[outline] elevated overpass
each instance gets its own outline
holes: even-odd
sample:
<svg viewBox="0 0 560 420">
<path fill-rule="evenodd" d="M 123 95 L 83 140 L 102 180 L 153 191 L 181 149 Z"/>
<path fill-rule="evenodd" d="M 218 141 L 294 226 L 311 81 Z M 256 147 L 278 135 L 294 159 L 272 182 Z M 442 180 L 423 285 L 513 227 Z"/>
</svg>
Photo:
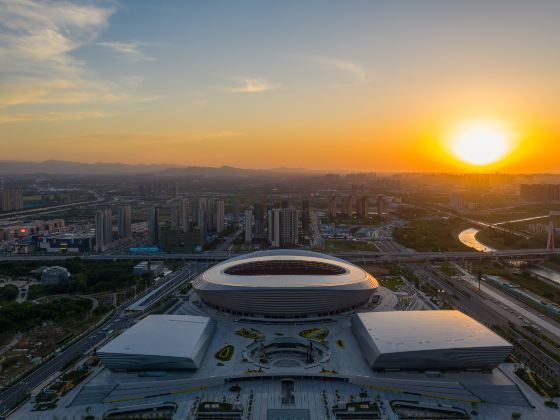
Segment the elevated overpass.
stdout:
<svg viewBox="0 0 560 420">
<path fill-rule="evenodd" d="M 425 252 L 403 251 L 398 252 L 344 251 L 329 253 L 334 256 L 355 262 L 394 262 L 398 263 L 458 260 L 490 260 L 494 259 L 539 260 L 552 256 L 560 256 L 560 250 L 536 249 L 525 249 L 521 250 L 501 250 L 489 252 L 464 251 L 460 252 Z M 68 259 L 79 258 L 85 260 L 101 260 L 105 261 L 118 260 L 172 260 L 214 262 L 222 261 L 242 254 L 223 251 L 209 251 L 201 253 L 161 253 L 139 254 L 106 254 L 66 255 L 6 255 L 0 256 L 0 261 L 62 261 Z"/>
</svg>

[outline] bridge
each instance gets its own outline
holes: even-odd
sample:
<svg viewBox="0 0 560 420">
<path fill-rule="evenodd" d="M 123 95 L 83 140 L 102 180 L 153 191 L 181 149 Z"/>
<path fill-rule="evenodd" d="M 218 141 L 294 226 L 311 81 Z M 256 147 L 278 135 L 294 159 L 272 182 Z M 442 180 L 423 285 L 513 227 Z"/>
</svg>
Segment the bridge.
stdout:
<svg viewBox="0 0 560 420">
<path fill-rule="evenodd" d="M 538 249 L 525 249 L 521 250 L 502 250 L 487 252 L 464 251 L 460 252 L 425 252 L 403 251 L 399 252 L 357 251 L 342 251 L 330 253 L 331 255 L 354 262 L 391 263 L 401 263 L 456 260 L 490 260 L 494 259 L 537 260 L 560 255 L 560 250 Z M 93 261 L 98 260 L 108 261 L 125 260 L 142 260 L 146 259 L 157 260 L 172 260 L 214 262 L 222 261 L 243 254 L 223 251 L 209 251 L 198 253 L 161 253 L 139 254 L 90 254 L 78 255 L 74 254 L 58 255 L 6 255 L 0 256 L 0 261 L 61 261 L 76 258 Z"/>
</svg>

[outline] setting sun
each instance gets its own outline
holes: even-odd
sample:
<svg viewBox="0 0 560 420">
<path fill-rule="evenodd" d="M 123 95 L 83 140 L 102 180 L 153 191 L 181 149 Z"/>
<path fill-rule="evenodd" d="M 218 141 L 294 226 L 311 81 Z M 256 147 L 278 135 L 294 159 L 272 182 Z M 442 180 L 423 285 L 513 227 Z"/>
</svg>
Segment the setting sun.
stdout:
<svg viewBox="0 0 560 420">
<path fill-rule="evenodd" d="M 451 147 L 453 154 L 461 160 L 467 163 L 475 165 L 486 165 L 496 162 L 506 156 L 512 149 L 511 139 L 507 131 L 498 125 L 486 123 L 468 124 L 459 129 L 453 137 Z"/>
</svg>

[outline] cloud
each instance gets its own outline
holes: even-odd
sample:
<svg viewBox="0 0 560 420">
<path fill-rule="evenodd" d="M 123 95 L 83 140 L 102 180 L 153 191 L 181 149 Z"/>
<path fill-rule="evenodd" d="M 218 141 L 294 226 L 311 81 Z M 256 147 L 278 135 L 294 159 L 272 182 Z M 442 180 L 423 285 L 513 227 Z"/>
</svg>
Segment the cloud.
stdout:
<svg viewBox="0 0 560 420">
<path fill-rule="evenodd" d="M 103 113 L 96 111 L 86 111 L 84 112 L 44 113 L 28 114 L 8 114 L 0 115 L 0 124 L 2 124 L 35 121 L 40 122 L 56 122 L 65 121 L 80 120 L 96 118 L 100 118 L 104 116 Z"/>
<path fill-rule="evenodd" d="M 294 57 L 314 63 L 326 69 L 340 71 L 353 78 L 360 81 L 367 80 L 367 73 L 363 67 L 357 63 L 347 60 L 331 57 L 317 55 L 295 54 Z"/>
<path fill-rule="evenodd" d="M 73 52 L 93 43 L 108 25 L 110 16 L 114 13 L 113 2 L 86 4 L 82 2 L 43 0 L 0 0 L 0 61 L 2 65 L 0 76 L 0 109 L 13 106 L 35 104 L 61 104 L 106 103 L 121 101 L 146 101 L 129 92 L 133 87 L 99 79 L 87 68 L 86 63 L 74 57 Z M 127 44 L 113 43 L 113 48 L 120 46 L 121 50 L 127 50 L 129 55 L 142 56 L 139 46 L 126 48 Z"/>
<path fill-rule="evenodd" d="M 142 51 L 142 47 L 148 44 L 137 42 L 96 42 L 95 45 L 107 48 L 121 54 L 130 59 L 136 62 L 141 61 L 154 61 L 155 59 L 145 54 L 143 50 Z"/>
<path fill-rule="evenodd" d="M 235 93 L 256 93 L 268 91 L 272 90 L 277 89 L 278 85 L 271 84 L 266 81 L 262 78 L 244 78 L 241 85 L 236 86 L 226 89 L 230 92 Z"/>
</svg>

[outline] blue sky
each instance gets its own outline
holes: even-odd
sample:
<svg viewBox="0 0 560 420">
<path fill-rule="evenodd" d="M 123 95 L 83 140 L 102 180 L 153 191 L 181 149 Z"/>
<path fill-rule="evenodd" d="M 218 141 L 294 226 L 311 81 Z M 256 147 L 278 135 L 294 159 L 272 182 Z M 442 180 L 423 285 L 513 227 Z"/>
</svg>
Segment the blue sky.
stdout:
<svg viewBox="0 0 560 420">
<path fill-rule="evenodd" d="M 349 140 L 353 150 L 379 150 L 394 167 L 400 152 L 386 147 L 388 141 L 403 147 L 420 147 L 427 137 L 436 137 L 457 121 L 473 118 L 503 119 L 531 133 L 546 133 L 546 141 L 558 137 L 558 126 L 551 108 L 560 96 L 558 77 L 560 73 L 560 1 L 522 1 L 273 1 L 78 1 L 0 0 L 0 132 L 7 158 L 63 157 L 67 159 L 145 162 L 151 159 L 197 164 L 271 165 L 370 168 L 362 153 L 352 151 L 341 161 L 340 151 Z M 188 150 L 190 154 L 151 153 L 150 147 L 160 145 Z M 247 151 L 271 155 L 262 162 L 246 159 Z M 302 156 L 290 158 L 290 147 L 307 143 Z M 312 154 L 324 144 L 332 145 L 332 153 Z M 80 150 L 76 139 L 87 139 Z M 411 165 L 410 158 L 401 164 Z"/>
</svg>

